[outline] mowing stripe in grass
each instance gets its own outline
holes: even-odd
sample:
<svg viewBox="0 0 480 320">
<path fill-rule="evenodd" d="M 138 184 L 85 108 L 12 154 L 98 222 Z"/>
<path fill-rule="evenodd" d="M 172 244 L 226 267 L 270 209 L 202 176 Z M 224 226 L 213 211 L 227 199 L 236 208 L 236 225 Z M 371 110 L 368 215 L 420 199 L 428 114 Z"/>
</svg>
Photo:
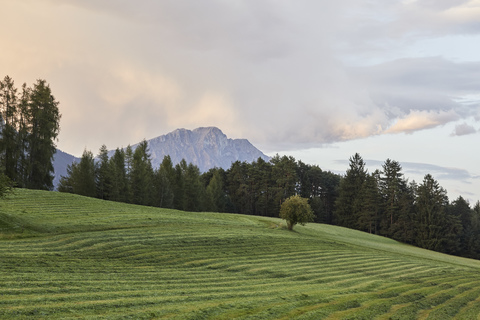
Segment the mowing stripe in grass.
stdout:
<svg viewBox="0 0 480 320">
<path fill-rule="evenodd" d="M 388 239 L 342 228 L 312 224 L 296 228 L 296 233 L 270 227 L 270 223 L 279 223 L 277 219 L 210 213 L 191 213 L 121 204 L 56 193 L 19 190 L 15 196 L 0 204 L 0 209 L 5 218 L 23 224 L 24 234 L 18 228 L 5 235 L 0 229 L 0 319 L 54 318 L 65 319 L 167 318 L 178 319 L 212 318 L 219 319 L 277 319 L 281 318 L 318 319 L 334 318 L 381 319 L 414 319 L 422 315 L 431 318 L 447 317 L 462 319 L 471 317 L 479 312 L 480 281 L 477 277 L 480 267 L 477 261 L 447 256 L 403 245 Z"/>
</svg>

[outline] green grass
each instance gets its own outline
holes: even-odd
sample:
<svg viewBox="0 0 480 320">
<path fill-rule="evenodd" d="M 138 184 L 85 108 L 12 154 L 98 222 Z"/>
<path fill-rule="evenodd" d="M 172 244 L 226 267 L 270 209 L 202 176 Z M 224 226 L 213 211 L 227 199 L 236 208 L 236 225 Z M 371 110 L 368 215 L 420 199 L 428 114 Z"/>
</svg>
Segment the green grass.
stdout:
<svg viewBox="0 0 480 320">
<path fill-rule="evenodd" d="M 193 213 L 129 205 L 52 192 L 16 190 L 15 194 L 0 202 L 0 319 L 9 319 L 293 319 L 480 319 L 480 261 L 449 256 L 401 244 L 389 239 L 343 228 L 317 224 L 295 227 L 294 232 L 286 231 L 280 219 L 216 213 Z"/>
</svg>

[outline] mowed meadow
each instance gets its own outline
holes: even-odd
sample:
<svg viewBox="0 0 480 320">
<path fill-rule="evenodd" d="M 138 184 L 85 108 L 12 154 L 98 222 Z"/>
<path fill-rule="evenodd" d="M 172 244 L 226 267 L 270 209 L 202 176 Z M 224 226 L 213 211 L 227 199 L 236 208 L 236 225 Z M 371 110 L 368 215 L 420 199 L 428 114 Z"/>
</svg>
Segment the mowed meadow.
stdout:
<svg viewBox="0 0 480 320">
<path fill-rule="evenodd" d="M 339 227 L 316 224 L 295 227 L 293 232 L 286 230 L 281 219 L 218 213 L 193 213 L 110 202 L 62 193 L 26 190 L 15 190 L 14 194 L 0 201 L 0 319 L 291 319 L 480 319 L 480 261 L 454 257 L 412 247 L 381 237 Z"/>
</svg>

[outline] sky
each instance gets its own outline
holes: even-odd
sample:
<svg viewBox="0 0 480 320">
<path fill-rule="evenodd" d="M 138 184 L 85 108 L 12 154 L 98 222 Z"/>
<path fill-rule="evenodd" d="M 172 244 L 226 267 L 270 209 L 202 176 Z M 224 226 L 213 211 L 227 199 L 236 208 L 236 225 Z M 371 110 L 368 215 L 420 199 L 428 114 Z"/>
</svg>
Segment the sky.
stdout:
<svg viewBox="0 0 480 320">
<path fill-rule="evenodd" d="M 348 159 L 358 152 L 366 162 L 369 172 L 379 169 L 387 158 L 401 163 L 406 178 L 421 183 L 425 174 L 430 173 L 447 191 L 451 202 L 461 195 L 472 204 L 480 199 L 480 6 L 480 0 L 231 0 L 227 1 L 215 0 L 0 0 L 0 77 L 11 76 L 19 89 L 24 82 L 31 86 L 37 79 L 44 79 L 49 83 L 62 115 L 57 146 L 63 151 L 80 157 L 84 149 L 97 153 L 102 143 L 113 149 L 168 133 L 178 128 L 192 129 L 205 126 L 217 126 L 230 138 L 245 138 L 266 154 L 290 155 L 301 161 L 342 174 L 348 167 Z"/>
</svg>

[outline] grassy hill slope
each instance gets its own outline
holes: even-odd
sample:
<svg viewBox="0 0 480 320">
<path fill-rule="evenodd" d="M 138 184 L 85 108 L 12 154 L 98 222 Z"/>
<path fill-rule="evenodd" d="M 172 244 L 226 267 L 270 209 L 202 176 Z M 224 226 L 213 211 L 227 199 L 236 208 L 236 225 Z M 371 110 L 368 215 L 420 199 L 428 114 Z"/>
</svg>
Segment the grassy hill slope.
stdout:
<svg viewBox="0 0 480 320">
<path fill-rule="evenodd" d="M 129 205 L 52 192 L 17 190 L 15 194 L 0 203 L 0 318 L 69 319 L 292 319 L 477 319 L 480 309 L 480 261 L 458 258 L 412 247 L 384 238 L 338 227 L 314 224 L 296 227 L 293 233 L 281 227 L 282 221 L 278 219 L 215 213 L 193 213 Z"/>
</svg>

